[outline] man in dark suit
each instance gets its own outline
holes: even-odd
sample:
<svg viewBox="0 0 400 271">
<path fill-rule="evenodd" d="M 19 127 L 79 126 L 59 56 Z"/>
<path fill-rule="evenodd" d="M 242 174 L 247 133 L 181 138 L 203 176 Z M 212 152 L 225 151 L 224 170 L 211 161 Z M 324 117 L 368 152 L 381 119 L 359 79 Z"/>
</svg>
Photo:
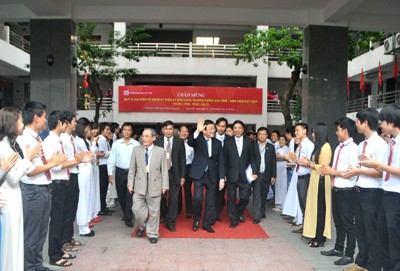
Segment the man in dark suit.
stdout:
<svg viewBox="0 0 400 271">
<path fill-rule="evenodd" d="M 205 120 L 201 118 L 198 122 L 196 131 L 188 138 L 188 145 L 194 148 L 194 157 L 189 176 L 194 180 L 194 188 L 193 207 L 194 215 L 193 230 L 197 231 L 202 212 L 203 192 L 205 186 L 206 192 L 206 202 L 202 225 L 203 229 L 210 233 L 215 233 L 211 226 L 214 221 L 215 203 L 215 194 L 217 184 L 221 191 L 225 184 L 224 175 L 225 177 L 222 146 L 221 142 L 214 137 L 216 129 L 214 123 L 210 120 Z"/>
<path fill-rule="evenodd" d="M 228 121 L 225 117 L 221 117 L 216 120 L 216 132 L 215 137 L 219 140 L 221 141 L 222 147 L 224 146 L 224 142 L 231 136 L 226 135 L 226 129 L 228 125 Z M 220 221 L 222 221 L 221 217 L 221 213 L 225 205 L 225 186 L 224 188 L 220 190 L 219 187 L 216 187 L 216 205 L 215 220 Z"/>
<path fill-rule="evenodd" d="M 228 211 L 231 221 L 230 228 L 234 228 L 238 225 L 238 221 L 244 222 L 244 218 L 243 213 L 249 202 L 249 198 L 251 193 L 251 187 L 247 180 L 245 171 L 248 166 L 251 165 L 254 180 L 258 176 L 255 176 L 256 170 L 252 153 L 254 142 L 244 135 L 245 129 L 244 123 L 237 119 L 233 124 L 234 136 L 226 140 L 224 146 L 224 159 L 227 183 L 228 205 Z M 236 203 L 237 193 L 237 188 L 239 188 L 239 204 Z"/>
<path fill-rule="evenodd" d="M 166 227 L 172 232 L 176 232 L 176 219 L 178 212 L 178 204 L 180 189 L 185 182 L 186 159 L 184 141 L 178 137 L 174 137 L 174 123 L 169 120 L 163 123 L 162 128 L 163 135 L 155 140 L 154 144 L 165 149 L 167 160 L 167 166 L 169 174 L 169 187 L 168 208 L 165 195 L 162 196 L 161 203 L 161 218 L 165 217 Z"/>
<path fill-rule="evenodd" d="M 266 127 L 260 127 L 257 131 L 257 142 L 254 143 L 253 148 L 253 155 L 255 162 L 257 177 L 252 183 L 253 191 L 253 223 L 258 224 L 261 218 L 265 216 L 265 206 L 267 198 L 267 194 L 271 183 L 274 184 L 276 179 L 276 158 L 275 147 L 270 143 L 266 142 L 268 135 Z"/>
</svg>

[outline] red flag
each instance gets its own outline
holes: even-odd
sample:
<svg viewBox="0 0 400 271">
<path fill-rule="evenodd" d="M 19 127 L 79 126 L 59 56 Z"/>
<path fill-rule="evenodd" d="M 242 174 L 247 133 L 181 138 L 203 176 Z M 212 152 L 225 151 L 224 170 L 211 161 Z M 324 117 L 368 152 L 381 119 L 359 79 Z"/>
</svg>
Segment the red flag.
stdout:
<svg viewBox="0 0 400 271">
<path fill-rule="evenodd" d="M 348 97 L 350 93 L 350 81 L 349 74 L 347 74 L 346 90 L 346 96 Z"/>
<path fill-rule="evenodd" d="M 84 80 L 82 86 L 82 88 L 88 88 L 89 85 L 87 79 L 88 76 L 86 71 L 85 70 L 84 76 Z"/>
<path fill-rule="evenodd" d="M 397 59 L 397 55 L 395 55 L 394 64 L 393 77 L 396 81 L 397 80 L 399 69 Z"/>
<path fill-rule="evenodd" d="M 361 73 L 360 85 L 360 89 L 363 94 L 365 90 L 365 85 L 364 76 L 363 67 Z"/>
<path fill-rule="evenodd" d="M 379 60 L 378 73 L 378 78 L 379 88 L 381 89 L 383 85 L 382 71 L 380 63 L 380 62 Z"/>
</svg>

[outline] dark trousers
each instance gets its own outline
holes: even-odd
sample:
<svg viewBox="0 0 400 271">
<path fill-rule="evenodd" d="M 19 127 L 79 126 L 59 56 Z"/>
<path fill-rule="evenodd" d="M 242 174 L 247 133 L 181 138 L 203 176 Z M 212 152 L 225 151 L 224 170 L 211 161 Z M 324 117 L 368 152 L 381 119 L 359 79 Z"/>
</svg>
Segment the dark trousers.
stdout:
<svg viewBox="0 0 400 271">
<path fill-rule="evenodd" d="M 378 213 L 380 205 L 382 192 L 380 189 L 365 189 L 356 187 L 354 201 L 355 229 L 358 247 L 359 251 L 355 261 L 357 265 L 371 271 L 376 271 L 381 270 L 378 259 L 377 221 Z"/>
<path fill-rule="evenodd" d="M 33 185 L 21 183 L 21 188 L 23 204 L 24 228 L 24 271 L 39 271 L 43 270 L 43 256 L 42 258 L 43 246 L 47 235 L 51 205 L 51 199 L 50 188 L 46 186 Z"/>
<path fill-rule="evenodd" d="M 237 223 L 239 219 L 239 216 L 243 215 L 245 209 L 249 202 L 249 198 L 251 193 L 251 187 L 247 181 L 247 180 L 244 181 L 240 179 L 235 183 L 229 182 L 226 183 L 227 187 L 226 186 L 228 198 L 228 213 L 232 223 Z M 239 188 L 239 203 L 237 203 L 237 188 Z"/>
<path fill-rule="evenodd" d="M 51 201 L 52 203 L 50 216 L 49 235 L 49 243 L 48 252 L 50 261 L 56 262 L 62 259 L 64 253 L 62 250 L 63 244 L 62 242 L 64 230 L 65 220 L 67 212 L 66 206 L 67 198 L 68 185 L 69 181 L 61 180 L 53 180 L 52 183 Z"/>
<path fill-rule="evenodd" d="M 181 185 L 180 190 L 178 194 L 178 215 L 181 214 L 183 202 L 183 190 Z M 185 178 L 185 182 L 186 184 L 186 180 Z"/>
<path fill-rule="evenodd" d="M 400 200 L 400 193 L 387 192 L 383 191 L 380 208 L 378 214 L 377 226 L 378 238 L 379 261 L 384 271 L 394 271 L 400 270 Z"/>
<path fill-rule="evenodd" d="M 299 203 L 300 207 L 304 216 L 305 213 L 306 201 L 308 188 L 309 186 L 310 175 L 308 173 L 307 175 L 299 176 L 298 177 L 297 188 Z"/>
<path fill-rule="evenodd" d="M 189 176 L 191 165 L 186 165 L 186 174 L 184 188 L 185 202 L 186 210 L 186 214 L 192 214 L 193 212 L 192 197 L 193 199 L 192 192 L 192 185 L 193 181 Z"/>
<path fill-rule="evenodd" d="M 172 169 L 170 169 L 169 172 L 169 181 L 168 202 L 168 207 L 161 207 L 161 210 L 167 210 L 165 214 L 165 220 L 167 225 L 171 225 L 175 226 L 176 222 L 176 218 L 178 213 L 178 202 L 179 194 L 181 187 L 181 186 L 176 184 L 174 179 L 173 178 L 172 173 Z M 166 205 L 166 199 L 164 195 L 162 198 L 161 205 L 164 204 Z"/>
<path fill-rule="evenodd" d="M 347 236 L 347 244 L 345 252 L 345 255 L 353 259 L 356 239 L 355 233 L 354 216 L 354 205 L 353 201 L 354 197 L 354 190 L 342 190 L 344 191 L 332 192 L 332 211 L 333 219 L 335 224 L 336 232 L 336 236 L 335 249 L 338 251 L 344 251 L 344 244 Z"/>
<path fill-rule="evenodd" d="M 265 214 L 265 205 L 267 200 L 267 196 L 270 184 L 271 183 L 266 181 L 261 178 L 258 178 L 252 182 L 253 192 L 253 219 L 256 220 L 260 220 L 262 215 Z"/>
<path fill-rule="evenodd" d="M 204 186 L 206 190 L 205 204 L 205 208 L 202 225 L 203 228 L 209 227 L 214 220 L 215 206 L 215 191 L 216 181 L 210 180 L 209 175 L 208 177 L 208 172 L 205 172 L 200 180 L 193 180 L 194 186 L 193 207 L 194 217 L 194 221 L 200 221 L 202 213 L 203 197 Z"/>
<path fill-rule="evenodd" d="M 323 234 L 325 226 L 326 205 L 325 192 L 325 177 L 321 176 L 319 180 L 318 188 L 317 209 L 317 217 L 316 234 L 315 238 L 312 240 L 315 242 L 325 242 L 326 238 Z"/>
<path fill-rule="evenodd" d="M 117 167 L 115 171 L 115 185 L 117 193 L 119 203 L 124 215 L 123 217 L 125 221 L 130 221 L 130 223 L 133 219 L 133 215 L 132 206 L 133 202 L 132 195 L 128 190 L 127 187 L 127 183 L 128 169 L 122 169 Z"/>
<path fill-rule="evenodd" d="M 216 201 L 215 199 L 216 204 L 215 217 L 220 217 L 221 215 L 221 213 L 225 205 L 225 193 L 226 189 L 225 187 L 221 190 L 219 189 L 219 185 L 216 185 Z"/>
<path fill-rule="evenodd" d="M 79 198 L 79 193 L 78 174 L 71 173 L 70 175 L 69 184 L 67 188 L 66 210 L 64 231 L 62 243 L 64 244 L 72 241 L 74 234 L 74 221 L 75 221 L 78 204 Z"/>
<path fill-rule="evenodd" d="M 101 211 L 107 210 L 106 209 L 106 197 L 109 183 L 108 180 L 108 176 L 107 165 L 99 165 L 99 175 L 100 191 L 100 195 Z"/>
</svg>

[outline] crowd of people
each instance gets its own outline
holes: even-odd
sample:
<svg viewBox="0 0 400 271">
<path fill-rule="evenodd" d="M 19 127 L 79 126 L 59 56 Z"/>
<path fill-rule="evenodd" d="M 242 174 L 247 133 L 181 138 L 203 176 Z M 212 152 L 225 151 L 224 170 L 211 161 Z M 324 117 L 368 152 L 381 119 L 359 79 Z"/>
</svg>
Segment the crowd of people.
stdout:
<svg viewBox="0 0 400 271">
<path fill-rule="evenodd" d="M 177 231 L 177 216 L 184 210 L 187 219 L 192 219 L 192 231 L 203 230 L 211 234 L 215 233 L 213 225 L 221 221 L 225 205 L 230 221 L 229 227 L 233 229 L 245 221 L 244 211 L 248 206 L 252 194 L 252 223 L 257 224 L 266 216 L 267 200 L 274 202 L 273 210 L 279 213 L 293 225 L 300 226 L 292 232 L 303 234 L 311 248 L 324 246 L 326 238 L 331 238 L 331 215 L 336 229 L 336 241 L 333 249 L 320 252 L 326 256 L 337 256 L 336 265 L 356 264 L 344 270 L 400 270 L 400 231 L 398 226 L 400 218 L 400 141 L 400 108 L 396 105 L 387 106 L 379 113 L 376 109 L 366 108 L 356 114 L 356 121 L 343 117 L 334 122 L 339 143 L 333 153 L 329 141 L 327 124 L 318 123 L 309 131 L 308 125 L 302 122 L 287 128 L 284 135 L 277 130 L 270 132 L 267 127 L 260 127 L 256 131 L 246 131 L 245 123 L 236 119 L 231 125 L 224 116 L 215 121 L 200 118 L 196 125 L 176 125 L 170 120 L 164 121 L 160 131 L 146 127 L 137 140 L 133 138 L 133 124 L 102 123 L 98 126 L 85 118 L 79 118 L 72 112 L 54 110 L 47 115 L 45 105 L 38 102 L 26 102 L 20 110 L 13 108 L 0 108 L 0 142 L 1 270 L 50 270 L 43 266 L 43 246 L 48 233 L 48 252 L 50 265 L 69 267 L 83 242 L 74 239 L 74 224 L 76 220 L 80 237 L 91 237 L 96 234 L 91 228 L 105 216 L 112 215 L 116 197 L 123 213 L 123 223 L 128 227 L 138 226 L 135 235 L 140 238 L 146 234 L 150 243 L 158 243 L 160 223 L 172 232 Z M 352 139 L 356 131 L 366 139 L 357 145 Z M 40 135 L 48 128 L 50 132 L 43 140 Z M 358 245 L 358 255 L 354 258 L 356 241 Z M 382 136 L 378 136 L 379 120 Z"/>
</svg>

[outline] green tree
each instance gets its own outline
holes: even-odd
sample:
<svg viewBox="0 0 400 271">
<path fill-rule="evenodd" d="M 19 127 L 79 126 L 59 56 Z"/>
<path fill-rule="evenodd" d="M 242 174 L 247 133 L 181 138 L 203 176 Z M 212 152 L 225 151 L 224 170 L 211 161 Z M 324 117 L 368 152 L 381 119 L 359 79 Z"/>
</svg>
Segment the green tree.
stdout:
<svg viewBox="0 0 400 271">
<path fill-rule="evenodd" d="M 120 68 L 115 60 L 122 57 L 131 61 L 139 62 L 141 57 L 152 55 L 154 52 L 133 50 L 132 47 L 142 40 L 151 37 L 146 33 L 144 28 L 138 27 L 128 28 L 125 35 L 121 35 L 118 31 L 110 31 L 107 46 L 101 45 L 93 40 L 93 36 L 97 23 L 78 23 L 77 28 L 78 43 L 77 46 L 77 53 L 79 61 L 78 69 L 81 74 L 87 72 L 87 77 L 88 87 L 91 96 L 95 101 L 95 111 L 94 122 L 98 123 L 100 115 L 100 107 L 103 101 L 103 92 L 100 86 L 100 82 L 104 81 L 112 83 L 120 78 L 125 78 L 137 74 L 138 70 L 134 68 Z"/>
<path fill-rule="evenodd" d="M 273 58 L 280 65 L 286 63 L 292 70 L 290 79 L 287 87 L 284 93 L 281 97 L 280 102 L 284 119 L 284 126 L 288 126 L 292 124 L 292 116 L 290 110 L 289 102 L 299 79 L 302 65 L 303 30 L 296 27 L 281 27 L 279 28 L 271 27 L 267 30 L 255 30 L 250 33 L 244 35 L 243 41 L 237 44 L 237 50 L 232 53 L 237 56 L 235 64 L 238 65 L 241 61 L 251 63 L 256 66 L 261 62 L 270 65 Z M 362 32 L 349 31 L 349 48 L 348 59 L 353 59 L 358 51 L 363 50 L 368 50 L 373 49 L 372 44 L 380 40 L 384 37 L 383 33 L 360 31 Z M 300 119 L 299 112 L 301 112 L 301 105 L 297 100 L 296 105 L 295 119 Z"/>
</svg>

